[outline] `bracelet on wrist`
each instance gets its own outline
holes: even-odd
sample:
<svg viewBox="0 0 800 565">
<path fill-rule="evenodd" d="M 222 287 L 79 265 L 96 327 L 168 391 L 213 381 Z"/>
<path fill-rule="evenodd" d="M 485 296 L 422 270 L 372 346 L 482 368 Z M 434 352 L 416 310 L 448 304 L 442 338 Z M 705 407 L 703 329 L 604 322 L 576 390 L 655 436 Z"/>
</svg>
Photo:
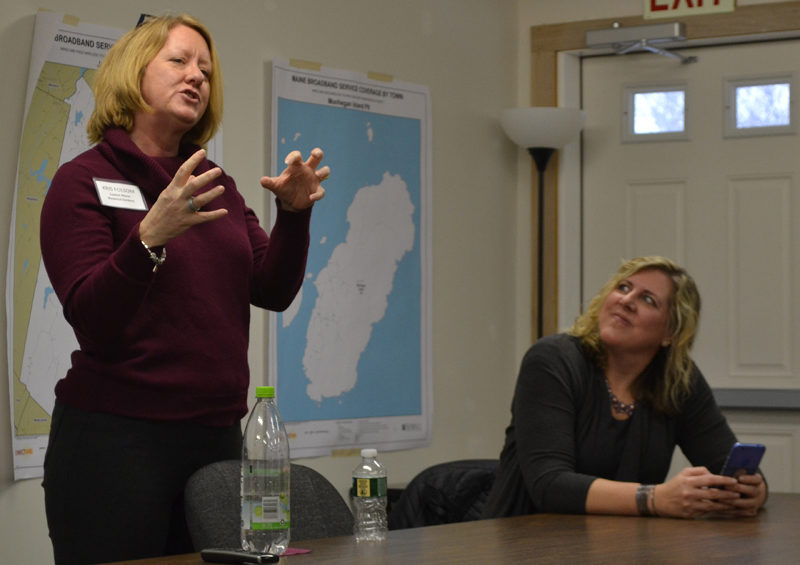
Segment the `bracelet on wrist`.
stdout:
<svg viewBox="0 0 800 565">
<path fill-rule="evenodd" d="M 640 484 L 637 488 L 635 496 L 635 499 L 638 512 L 641 516 L 651 516 L 652 514 L 648 505 L 648 502 L 651 496 L 654 496 L 655 485 Z"/>
<path fill-rule="evenodd" d="M 150 258 L 154 265 L 153 269 L 153 273 L 157 272 L 158 268 L 163 265 L 166 259 L 166 248 L 163 246 L 160 256 L 156 255 L 151 249 L 144 241 L 140 240 L 143 246 L 149 255 Z"/>
<path fill-rule="evenodd" d="M 655 505 L 655 495 L 656 485 L 650 485 L 650 488 L 648 492 L 649 505 L 650 515 L 653 516 L 658 516 Z"/>
</svg>

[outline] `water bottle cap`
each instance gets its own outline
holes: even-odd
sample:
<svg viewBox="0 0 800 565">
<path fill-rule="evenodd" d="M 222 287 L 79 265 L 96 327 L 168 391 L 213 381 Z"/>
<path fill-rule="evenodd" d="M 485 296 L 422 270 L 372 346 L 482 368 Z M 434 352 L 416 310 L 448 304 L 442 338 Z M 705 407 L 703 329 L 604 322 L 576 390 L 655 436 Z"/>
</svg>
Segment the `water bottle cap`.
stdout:
<svg viewBox="0 0 800 565">
<path fill-rule="evenodd" d="M 273 386 L 256 386 L 256 398 L 274 398 L 275 394 Z"/>
<path fill-rule="evenodd" d="M 373 448 L 365 448 L 361 450 L 361 457 L 364 458 L 375 458 L 377 455 L 377 450 Z"/>
</svg>

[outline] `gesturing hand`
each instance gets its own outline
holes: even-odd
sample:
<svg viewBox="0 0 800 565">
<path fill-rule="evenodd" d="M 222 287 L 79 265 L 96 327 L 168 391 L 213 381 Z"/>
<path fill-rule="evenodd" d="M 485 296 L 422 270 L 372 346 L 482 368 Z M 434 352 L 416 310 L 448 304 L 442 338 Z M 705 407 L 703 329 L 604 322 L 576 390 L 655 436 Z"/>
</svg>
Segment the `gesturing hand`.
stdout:
<svg viewBox="0 0 800 565">
<path fill-rule="evenodd" d="M 307 161 L 303 162 L 301 153 L 293 150 L 285 159 L 286 169 L 277 177 L 271 177 L 265 176 L 261 178 L 261 185 L 272 192 L 280 201 L 283 208 L 290 211 L 299 211 L 310 207 L 317 201 L 324 197 L 325 191 L 320 183 L 330 175 L 330 170 L 327 166 L 317 169 L 323 157 L 323 153 L 321 149 L 315 147 Z"/>
<path fill-rule="evenodd" d="M 195 225 L 219 219 L 227 214 L 227 210 L 223 208 L 205 212 L 199 210 L 224 192 L 224 187 L 219 185 L 196 196 L 198 190 L 212 182 L 221 175 L 221 169 L 216 167 L 197 176 L 191 174 L 205 156 L 205 149 L 196 152 L 181 165 L 170 183 L 161 193 L 140 224 L 139 231 L 140 239 L 150 247 L 163 245 Z"/>
</svg>

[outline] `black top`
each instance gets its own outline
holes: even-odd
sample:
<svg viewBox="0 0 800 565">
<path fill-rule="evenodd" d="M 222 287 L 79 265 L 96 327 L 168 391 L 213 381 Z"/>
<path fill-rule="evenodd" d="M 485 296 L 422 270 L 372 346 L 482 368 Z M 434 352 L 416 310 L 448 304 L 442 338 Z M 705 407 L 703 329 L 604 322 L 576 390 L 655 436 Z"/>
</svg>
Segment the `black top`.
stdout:
<svg viewBox="0 0 800 565">
<path fill-rule="evenodd" d="M 645 403 L 637 403 L 633 416 L 625 421 L 613 418 L 603 372 L 583 349 L 578 338 L 564 334 L 542 338 L 530 348 L 523 359 L 512 404 L 512 416 L 500 458 L 500 467 L 484 512 L 484 517 L 497 517 L 541 512 L 584 513 L 589 486 L 596 478 L 643 483 L 661 483 L 666 478 L 675 446 L 679 445 L 693 466 L 705 466 L 713 473 L 719 472 L 730 448 L 736 439 L 715 401 L 709 386 L 696 366 L 691 383 L 691 395 L 684 401 L 679 414 L 671 417 L 656 413 Z M 661 370 L 661 361 L 658 357 L 646 371 Z"/>
</svg>

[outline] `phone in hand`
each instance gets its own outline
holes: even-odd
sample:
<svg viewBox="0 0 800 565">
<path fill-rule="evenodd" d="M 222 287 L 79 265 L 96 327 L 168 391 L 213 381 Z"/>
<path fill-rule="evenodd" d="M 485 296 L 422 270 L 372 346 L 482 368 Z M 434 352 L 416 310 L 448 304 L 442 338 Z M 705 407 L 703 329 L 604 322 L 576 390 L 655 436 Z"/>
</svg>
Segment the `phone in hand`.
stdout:
<svg viewBox="0 0 800 565">
<path fill-rule="evenodd" d="M 741 475 L 746 474 L 755 474 L 757 470 L 766 448 L 763 444 L 741 443 L 736 442 L 732 447 L 719 475 L 730 476 L 736 478 Z"/>
<path fill-rule="evenodd" d="M 254 563 L 258 564 L 269 563 L 276 563 L 280 560 L 278 555 L 267 553 L 254 553 L 236 549 L 214 548 L 210 548 L 201 550 L 201 556 L 204 562 L 221 563 Z"/>
</svg>

